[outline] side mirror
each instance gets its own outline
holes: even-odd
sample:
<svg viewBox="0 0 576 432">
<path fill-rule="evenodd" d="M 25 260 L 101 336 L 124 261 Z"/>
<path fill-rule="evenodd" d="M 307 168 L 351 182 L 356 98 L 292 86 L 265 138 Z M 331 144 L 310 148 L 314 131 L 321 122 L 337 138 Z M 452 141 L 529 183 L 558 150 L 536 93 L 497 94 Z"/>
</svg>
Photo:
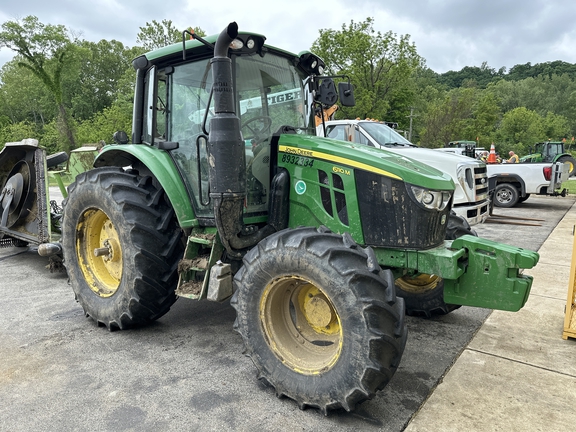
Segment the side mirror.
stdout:
<svg viewBox="0 0 576 432">
<path fill-rule="evenodd" d="M 324 78 L 321 83 L 318 89 L 318 92 L 316 96 L 316 100 L 326 106 L 331 106 L 337 103 L 338 99 L 338 94 L 337 94 L 335 85 L 333 80 L 329 78 Z"/>
<path fill-rule="evenodd" d="M 355 100 L 353 90 L 353 85 L 348 82 L 340 82 L 338 85 L 338 90 L 340 102 L 342 106 L 348 106 L 350 107 L 355 106 Z"/>
<path fill-rule="evenodd" d="M 128 142 L 128 137 L 125 131 L 115 131 L 113 135 L 113 141 L 118 144 L 127 144 Z"/>
</svg>

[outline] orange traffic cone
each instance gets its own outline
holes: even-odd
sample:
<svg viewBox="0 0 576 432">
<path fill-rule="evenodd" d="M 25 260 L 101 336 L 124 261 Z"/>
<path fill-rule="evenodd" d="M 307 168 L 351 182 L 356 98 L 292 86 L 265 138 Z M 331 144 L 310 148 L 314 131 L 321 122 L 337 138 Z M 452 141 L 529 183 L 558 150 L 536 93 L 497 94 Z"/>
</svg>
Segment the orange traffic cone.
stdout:
<svg viewBox="0 0 576 432">
<path fill-rule="evenodd" d="M 496 156 L 494 143 L 492 143 L 490 148 L 490 152 L 489 154 L 486 162 L 489 163 L 493 163 L 493 164 L 497 163 L 497 158 Z"/>
</svg>

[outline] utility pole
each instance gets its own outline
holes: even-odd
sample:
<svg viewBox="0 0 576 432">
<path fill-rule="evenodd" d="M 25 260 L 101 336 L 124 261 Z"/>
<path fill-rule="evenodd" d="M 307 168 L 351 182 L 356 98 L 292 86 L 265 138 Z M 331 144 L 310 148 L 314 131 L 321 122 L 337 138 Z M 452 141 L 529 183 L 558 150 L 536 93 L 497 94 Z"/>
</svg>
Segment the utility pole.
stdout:
<svg viewBox="0 0 576 432">
<path fill-rule="evenodd" d="M 417 117 L 417 115 L 414 115 L 413 112 L 415 108 L 414 107 L 410 107 L 410 115 L 406 117 L 410 117 L 409 134 L 408 139 L 411 143 L 412 141 L 412 133 L 413 117 Z"/>
</svg>

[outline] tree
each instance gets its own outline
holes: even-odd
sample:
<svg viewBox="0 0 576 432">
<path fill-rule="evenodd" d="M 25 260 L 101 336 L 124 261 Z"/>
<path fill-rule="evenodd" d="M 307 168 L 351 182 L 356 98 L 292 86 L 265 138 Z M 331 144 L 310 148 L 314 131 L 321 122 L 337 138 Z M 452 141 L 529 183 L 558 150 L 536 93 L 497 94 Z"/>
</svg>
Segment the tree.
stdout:
<svg viewBox="0 0 576 432">
<path fill-rule="evenodd" d="M 334 75 L 348 75 L 355 88 L 356 107 L 343 107 L 337 112 L 337 116 L 388 119 L 393 107 L 396 118 L 408 114 L 414 97 L 414 90 L 410 85 L 409 80 L 413 72 L 421 65 L 422 61 L 408 35 L 398 36 L 390 31 L 383 34 L 374 30 L 373 26 L 374 22 L 373 18 L 368 18 L 364 21 L 357 23 L 352 20 L 348 26 L 342 25 L 342 30 L 321 29 L 319 38 L 313 43 L 312 50 L 325 61 L 328 73 Z"/>
<path fill-rule="evenodd" d="M 132 60 L 143 52 L 142 48 L 127 48 L 121 42 L 114 40 L 102 40 L 96 43 L 87 41 L 82 41 L 77 44 L 83 48 L 85 53 L 79 61 L 79 67 L 77 73 L 66 74 L 63 78 L 65 82 L 65 98 L 72 110 L 73 115 L 76 120 L 81 121 L 88 119 L 105 109 L 110 107 L 116 99 L 119 82 L 128 70 L 132 81 L 134 80 L 134 70 L 132 66 Z"/>
<path fill-rule="evenodd" d="M 518 107 L 504 114 L 502 120 L 498 133 L 499 141 L 503 143 L 503 148 L 499 148 L 500 152 L 512 150 L 519 154 L 526 154 L 530 145 L 536 142 L 547 139 L 542 123 L 542 118 L 536 112 L 523 107 Z"/>
<path fill-rule="evenodd" d="M 53 97 L 58 108 L 59 125 L 61 133 L 65 138 L 64 150 L 68 151 L 76 147 L 72 124 L 63 101 L 62 73 L 68 63 L 74 58 L 75 46 L 69 38 L 65 27 L 61 25 L 45 25 L 39 22 L 38 18 L 34 16 L 29 16 L 19 21 L 8 21 L 2 24 L 2 30 L 0 34 L 0 47 L 6 47 L 16 52 L 19 56 L 18 65 L 29 70 L 38 77 Z"/>
<path fill-rule="evenodd" d="M 556 141 L 560 140 L 562 138 L 567 138 L 571 137 L 569 123 L 568 119 L 564 116 L 560 115 L 550 112 L 548 112 L 544 118 L 542 122 L 543 126 L 543 131 L 547 138 Z"/>
<path fill-rule="evenodd" d="M 40 128 L 46 123 L 52 120 L 57 114 L 54 104 L 53 98 L 41 81 L 28 69 L 20 67 L 17 60 L 13 60 L 4 64 L 0 72 L 0 115 L 5 115 L 13 123 L 17 123 L 21 121 L 26 121 L 33 122 L 37 128 Z"/>
<path fill-rule="evenodd" d="M 453 71 L 449 71 L 442 74 L 438 77 L 440 83 L 447 85 L 450 88 L 455 88 L 462 87 L 466 81 L 472 81 L 477 86 L 484 89 L 491 82 L 497 81 L 504 76 L 505 68 L 502 68 L 497 71 L 495 69 L 488 66 L 487 62 L 483 62 L 480 67 L 472 66 L 467 66 L 457 72 Z"/>
<path fill-rule="evenodd" d="M 146 22 L 145 26 L 139 28 L 140 30 L 138 34 L 136 42 L 142 46 L 147 51 L 149 51 L 163 47 L 167 45 L 177 43 L 182 41 L 182 30 L 179 30 L 174 27 L 171 20 L 164 19 L 160 22 L 153 20 L 150 22 Z M 205 36 L 205 32 L 199 27 L 193 28 L 194 32 L 200 36 Z"/>
<path fill-rule="evenodd" d="M 474 107 L 478 90 L 471 88 L 464 89 L 454 89 L 447 93 L 444 99 L 439 100 L 431 105 L 428 111 L 425 115 L 424 126 L 421 132 L 421 141 L 423 146 L 435 148 L 436 147 L 442 147 L 449 142 L 453 140 L 466 139 L 475 139 L 475 134 L 473 126 L 473 119 Z"/>
</svg>

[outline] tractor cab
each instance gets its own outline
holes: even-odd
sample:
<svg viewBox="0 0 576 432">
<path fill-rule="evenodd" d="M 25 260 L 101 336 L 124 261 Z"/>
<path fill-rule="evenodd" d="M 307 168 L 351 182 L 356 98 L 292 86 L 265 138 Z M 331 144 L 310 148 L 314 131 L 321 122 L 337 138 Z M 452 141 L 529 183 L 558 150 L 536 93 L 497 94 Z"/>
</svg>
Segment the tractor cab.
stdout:
<svg viewBox="0 0 576 432">
<path fill-rule="evenodd" d="M 572 155 L 566 151 L 564 142 L 556 142 L 549 141 L 537 143 L 530 150 L 532 153 L 519 159 L 521 163 L 552 163 L 559 162 L 567 164 L 569 168 L 569 175 L 572 176 L 576 174 L 576 161 Z"/>
<path fill-rule="evenodd" d="M 542 159 L 542 162 L 554 162 L 557 156 L 565 154 L 564 148 L 564 144 L 561 142 L 542 142 L 535 145 L 534 153 L 541 155 Z"/>
</svg>

